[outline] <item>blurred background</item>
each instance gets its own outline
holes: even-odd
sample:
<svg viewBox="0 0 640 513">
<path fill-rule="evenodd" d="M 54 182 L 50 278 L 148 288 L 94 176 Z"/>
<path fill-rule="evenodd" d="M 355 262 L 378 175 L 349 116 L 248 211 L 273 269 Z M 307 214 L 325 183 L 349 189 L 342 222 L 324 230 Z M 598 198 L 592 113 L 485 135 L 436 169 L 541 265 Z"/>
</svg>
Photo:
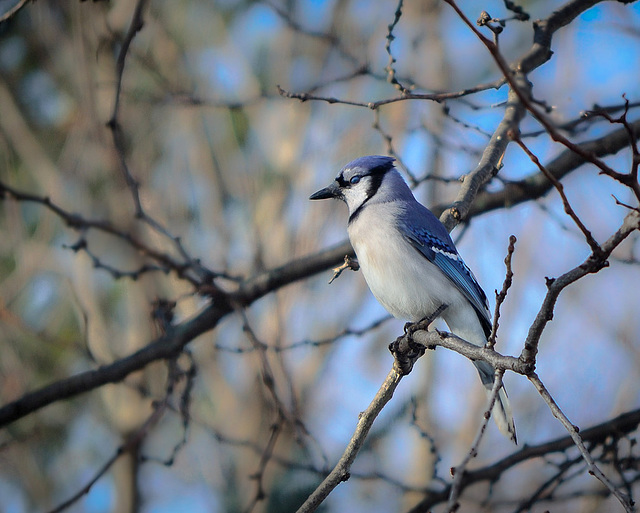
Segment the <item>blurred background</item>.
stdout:
<svg viewBox="0 0 640 513">
<path fill-rule="evenodd" d="M 474 169 L 504 112 L 506 85 L 445 102 L 400 101 L 371 110 L 367 103 L 399 96 L 385 73 L 392 51 L 397 80 L 417 92 L 461 91 L 502 77 L 488 52 L 448 5 L 439 1 L 407 2 L 389 38 L 398 2 L 353 0 L 195 1 L 151 0 L 143 12 L 144 25 L 127 52 L 118 112 L 127 166 L 139 182 L 142 207 L 204 265 L 226 276 L 221 286 L 231 291 L 239 281 L 346 240 L 346 206 L 330 202 L 309 203 L 309 195 L 330 182 L 346 162 L 365 154 L 391 154 L 424 205 L 447 206 L 460 190 L 458 178 Z M 166 413 L 67 511 L 124 512 L 294 512 L 341 455 L 363 411 L 393 365 L 386 346 L 402 332 L 403 321 L 391 319 L 369 292 L 360 273 L 346 272 L 331 285 L 331 270 L 280 288 L 191 342 L 177 366 L 196 373 L 169 401 Z M 29 4 L 0 26 L 0 181 L 90 219 L 107 220 L 158 250 L 177 255 L 173 241 L 139 221 L 108 126 L 116 98 L 117 58 L 137 5 L 128 1 L 60 3 L 42 0 Z M 152 316 L 154 300 L 175 300 L 176 322 L 191 318 L 208 303 L 175 273 L 134 272 L 148 261 L 122 239 L 93 230 L 75 231 L 41 204 L 6 199 L 0 203 L 0 401 L 3 405 L 47 384 L 132 354 L 159 335 Z M 429 489 L 438 490 L 451 481 L 449 470 L 464 458 L 481 422 L 486 398 L 473 365 L 461 356 L 441 348 L 422 357 L 375 424 L 349 480 L 334 491 L 323 506 L 325 512 L 408 511 Z M 637 232 L 614 252 L 610 267 L 564 290 L 540 344 L 537 372 L 569 419 L 582 430 L 640 406 L 639 238 Z M 0 430 L 0 512 L 49 511 L 83 489 L 128 438 L 138 431 L 167 393 L 168 365 L 159 361 L 113 385 L 47 407 Z M 517 235 L 513 286 L 502 309 L 497 351 L 517 356 L 546 292 L 545 277 L 556 277 L 581 263 L 591 252 L 553 190 L 544 197 L 478 215 L 452 233 L 460 252 L 493 303 L 502 284 L 508 236 Z M 553 58 L 530 75 L 535 99 L 544 103 L 557 126 L 579 119 L 585 110 L 640 101 L 640 3 L 603 2 L 588 10 L 553 36 Z M 464 491 L 463 511 L 545 511 L 553 501 L 563 511 L 613 511 L 620 507 L 585 470 L 575 449 L 518 465 L 490 487 L 486 482 Z M 586 164 L 562 180 L 571 205 L 600 243 L 616 231 L 628 211 L 615 200 L 638 206 L 626 188 Z M 512 401 L 520 445 L 535 445 L 567 434 L 525 377 L 507 373 L 504 380 Z M 521 3 L 531 21 L 509 21 L 500 37 L 500 50 L 509 62 L 518 59 L 532 47 L 532 21 L 550 16 L 559 2 L 540 0 Z M 517 145 L 509 145 L 499 176 L 486 186 L 489 192 L 539 172 Z M 470 468 L 487 466 L 517 450 L 491 425 Z M 544 164 L 563 152 L 530 116 L 520 125 L 528 145 Z M 602 137 L 617 128 L 601 118 L 578 123 L 563 133 L 576 142 Z M 460 2 L 472 21 L 484 10 L 498 18 L 512 17 L 502 1 Z M 628 148 L 604 160 L 620 173 L 630 170 L 631 152 Z M 300 101 L 278 93 L 282 90 L 345 101 Z M 189 400 L 189 417 L 180 414 L 180 393 Z M 70 249 L 82 239 L 90 251 Z M 114 270 L 137 275 L 117 279 Z"/>
</svg>

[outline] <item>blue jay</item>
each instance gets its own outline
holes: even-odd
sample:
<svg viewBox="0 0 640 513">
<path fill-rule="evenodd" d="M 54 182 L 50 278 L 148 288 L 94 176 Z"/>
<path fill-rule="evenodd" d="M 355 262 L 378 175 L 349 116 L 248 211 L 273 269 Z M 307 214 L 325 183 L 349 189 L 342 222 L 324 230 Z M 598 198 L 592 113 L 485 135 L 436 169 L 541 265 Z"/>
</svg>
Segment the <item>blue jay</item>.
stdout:
<svg viewBox="0 0 640 513">
<path fill-rule="evenodd" d="M 386 156 L 365 156 L 352 161 L 341 170 L 333 183 L 310 196 L 311 200 L 334 198 L 343 200 L 349 209 L 348 234 L 368 286 L 379 302 L 395 317 L 416 322 L 435 312 L 442 304 L 448 305 L 441 315 L 453 334 L 480 347 L 485 344 L 492 328 L 486 295 L 458 253 L 448 232 L 434 214 L 415 199 L 410 189 L 394 167 L 394 159 Z M 516 432 L 509 401 L 505 389 L 501 388 L 493 409 L 492 415 L 501 432 L 516 443 Z M 494 381 L 494 368 L 485 361 L 473 361 L 485 387 L 490 392 Z"/>
</svg>

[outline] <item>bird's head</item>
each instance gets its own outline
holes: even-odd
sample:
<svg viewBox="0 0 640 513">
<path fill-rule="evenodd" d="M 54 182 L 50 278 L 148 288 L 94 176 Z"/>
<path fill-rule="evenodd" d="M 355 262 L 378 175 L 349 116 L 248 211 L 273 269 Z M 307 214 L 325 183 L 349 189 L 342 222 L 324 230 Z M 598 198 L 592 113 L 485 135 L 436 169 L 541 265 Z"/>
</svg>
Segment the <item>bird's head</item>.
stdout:
<svg viewBox="0 0 640 513">
<path fill-rule="evenodd" d="M 381 187 L 386 181 L 389 187 L 386 193 L 393 193 L 393 183 L 398 183 L 399 192 L 405 193 L 409 189 L 394 168 L 394 158 L 383 156 L 365 156 L 354 160 L 345 166 L 330 185 L 309 196 L 311 200 L 334 198 L 343 200 L 347 204 L 351 216 L 382 191 Z M 393 179 L 389 181 L 388 176 L 393 174 Z"/>
</svg>

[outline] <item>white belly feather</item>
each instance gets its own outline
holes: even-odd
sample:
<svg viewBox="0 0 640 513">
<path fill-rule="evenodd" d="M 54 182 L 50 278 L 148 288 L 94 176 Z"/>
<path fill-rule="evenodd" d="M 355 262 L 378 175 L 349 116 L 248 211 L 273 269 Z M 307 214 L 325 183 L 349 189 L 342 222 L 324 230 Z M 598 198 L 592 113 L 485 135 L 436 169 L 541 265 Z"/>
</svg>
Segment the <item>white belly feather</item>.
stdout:
<svg viewBox="0 0 640 513">
<path fill-rule="evenodd" d="M 476 313 L 464 296 L 442 272 L 422 255 L 406 240 L 402 237 L 393 224 L 392 205 L 380 204 L 364 209 L 348 229 L 350 239 L 355 251 L 365 279 L 371 291 L 379 302 L 395 317 L 415 322 L 420 320 L 432 313 L 442 304 L 448 305 L 442 316 L 452 332 L 469 341 L 481 345 L 485 343 L 484 334 Z M 374 208 L 376 209 L 375 221 L 370 218 Z M 455 320 L 459 322 L 452 323 L 448 321 Z"/>
</svg>

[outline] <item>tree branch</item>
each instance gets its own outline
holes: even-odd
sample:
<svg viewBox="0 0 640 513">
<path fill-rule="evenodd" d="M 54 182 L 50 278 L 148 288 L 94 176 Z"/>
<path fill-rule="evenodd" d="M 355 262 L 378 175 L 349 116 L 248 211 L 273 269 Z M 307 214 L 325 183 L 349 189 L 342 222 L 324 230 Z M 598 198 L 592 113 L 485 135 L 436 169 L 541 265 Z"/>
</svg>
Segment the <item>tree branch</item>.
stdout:
<svg viewBox="0 0 640 513">
<path fill-rule="evenodd" d="M 605 475 L 595 463 L 589 451 L 586 447 L 577 427 L 573 425 L 562 411 L 535 372 L 528 376 L 530 381 L 534 386 L 550 409 L 552 413 L 561 423 L 569 433 L 569 435 L 579 451 L 587 465 L 590 474 L 595 476 L 608 489 L 611 494 L 615 496 L 622 505 L 627 513 L 633 513 L 633 507 L 628 497 L 620 492 Z"/>
<path fill-rule="evenodd" d="M 554 306 L 561 291 L 569 285 L 588 274 L 596 272 L 608 265 L 607 259 L 616 247 L 634 231 L 640 229 L 640 213 L 636 209 L 627 214 L 621 226 L 606 242 L 601 245 L 601 251 L 599 255 L 592 254 L 580 265 L 565 273 L 556 279 L 548 280 L 548 290 L 538 313 L 530 328 L 522 351 L 519 359 L 523 362 L 531 365 L 535 363 L 539 342 L 543 331 L 547 324 L 553 317 Z"/>
<path fill-rule="evenodd" d="M 360 414 L 356 429 L 343 454 L 339 461 L 331 472 L 306 500 L 296 513 L 309 513 L 315 511 L 324 500 L 341 482 L 349 479 L 350 468 L 358 453 L 363 445 L 375 419 L 384 407 L 391 399 L 403 376 L 394 366 L 389 373 L 368 408 Z"/>
<path fill-rule="evenodd" d="M 496 483 L 500 477 L 514 467 L 526 461 L 547 456 L 556 453 L 564 452 L 575 445 L 572 436 L 568 435 L 541 444 L 527 446 L 488 466 L 465 472 L 462 478 L 461 488 L 464 489 L 478 482 L 485 482 Z M 619 439 L 632 432 L 640 426 L 640 409 L 636 409 L 590 428 L 581 430 L 580 434 L 583 442 L 588 443 L 592 446 L 602 445 L 611 437 Z M 410 513 L 424 513 L 432 510 L 434 506 L 447 500 L 450 494 L 452 484 L 448 484 L 442 491 L 429 491 L 425 498 L 408 511 Z"/>
<path fill-rule="evenodd" d="M 479 192 L 469 210 L 469 218 L 500 208 L 511 207 L 524 202 L 537 199 L 543 196 L 553 188 L 552 182 L 541 172 L 534 172 L 521 180 L 506 183 L 501 190 L 493 192 L 484 190 Z M 601 137 L 587 141 L 578 144 L 584 153 L 589 153 L 601 158 L 602 157 L 615 154 L 621 150 L 629 147 L 629 137 L 625 128 L 621 127 Z M 584 164 L 586 160 L 571 150 L 566 149 L 555 158 L 545 165 L 550 174 L 559 180 Z M 640 138 L 640 120 L 631 123 L 636 135 L 636 140 Z M 447 206 L 439 206 L 431 209 L 435 212 L 443 211 Z"/>
</svg>

